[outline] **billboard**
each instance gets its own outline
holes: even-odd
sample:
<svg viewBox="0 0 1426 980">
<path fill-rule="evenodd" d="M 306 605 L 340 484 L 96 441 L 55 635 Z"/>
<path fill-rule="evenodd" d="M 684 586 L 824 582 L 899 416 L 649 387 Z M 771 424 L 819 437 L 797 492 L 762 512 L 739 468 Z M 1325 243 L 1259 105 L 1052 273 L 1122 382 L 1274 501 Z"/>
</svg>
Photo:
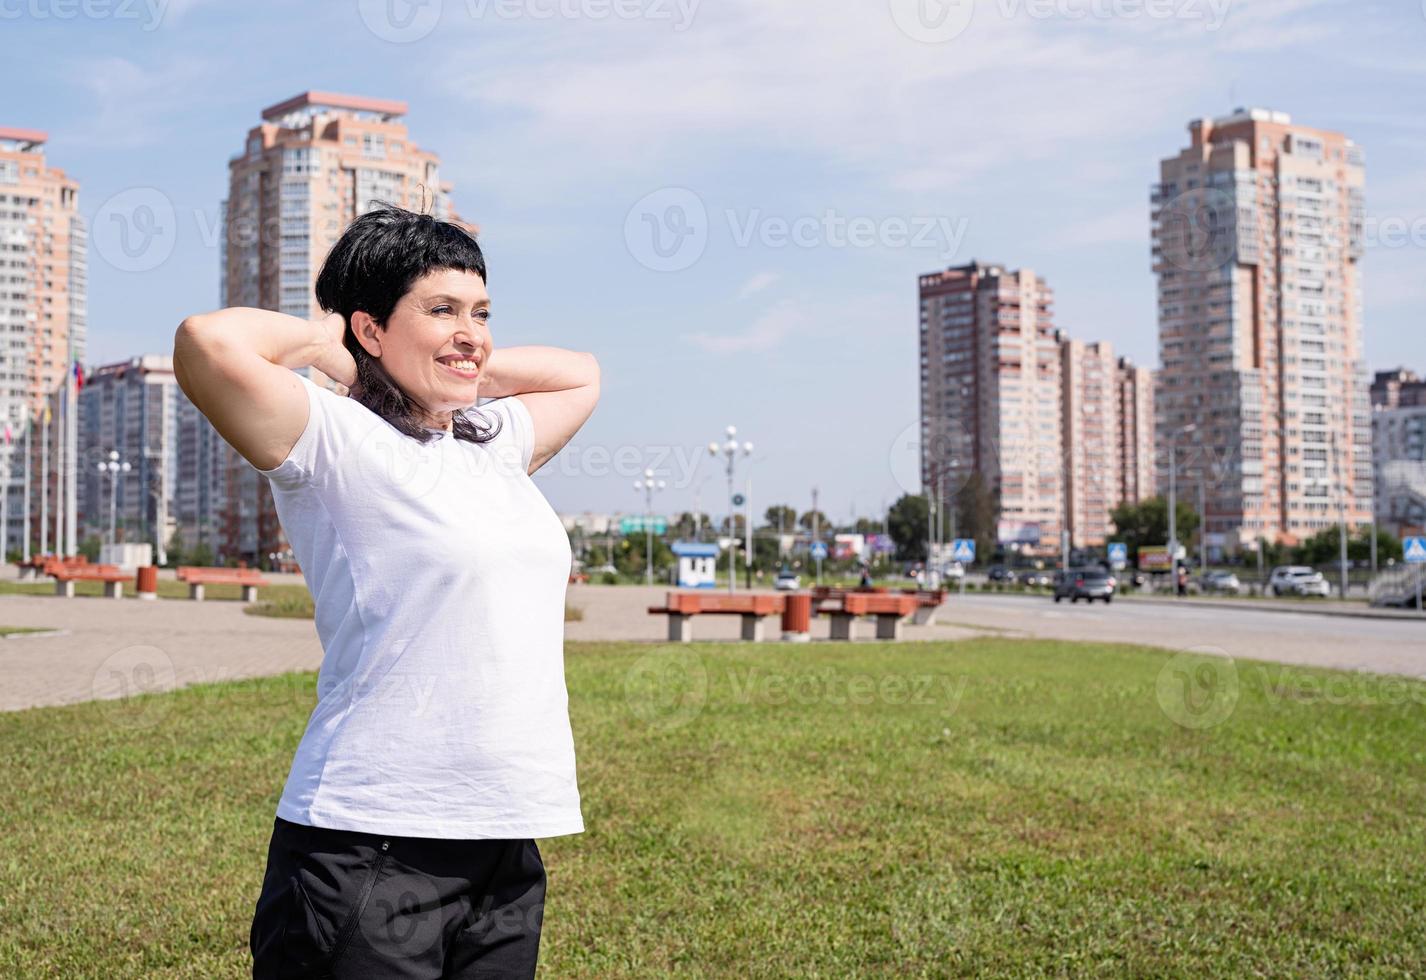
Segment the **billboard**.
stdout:
<svg viewBox="0 0 1426 980">
<path fill-rule="evenodd" d="M 997 526 L 997 539 L 1000 544 L 1007 545 L 1017 544 L 1022 545 L 1038 545 L 1041 540 L 1041 527 L 1039 523 L 1001 520 Z"/>
</svg>

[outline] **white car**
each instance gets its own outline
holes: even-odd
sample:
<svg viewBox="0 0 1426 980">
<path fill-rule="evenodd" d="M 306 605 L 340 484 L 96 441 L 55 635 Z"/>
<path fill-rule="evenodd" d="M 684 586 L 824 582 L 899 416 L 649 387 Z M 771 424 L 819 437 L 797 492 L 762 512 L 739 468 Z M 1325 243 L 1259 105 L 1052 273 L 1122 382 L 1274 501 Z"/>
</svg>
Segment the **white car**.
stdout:
<svg viewBox="0 0 1426 980">
<path fill-rule="evenodd" d="M 1281 566 L 1273 569 L 1268 584 L 1268 592 L 1276 596 L 1286 595 L 1328 597 L 1331 591 L 1326 579 L 1313 568 L 1305 566 Z"/>
<path fill-rule="evenodd" d="M 774 581 L 774 589 L 782 591 L 797 591 L 800 587 L 800 577 L 794 572 L 788 569 L 784 569 L 779 571 Z"/>
</svg>

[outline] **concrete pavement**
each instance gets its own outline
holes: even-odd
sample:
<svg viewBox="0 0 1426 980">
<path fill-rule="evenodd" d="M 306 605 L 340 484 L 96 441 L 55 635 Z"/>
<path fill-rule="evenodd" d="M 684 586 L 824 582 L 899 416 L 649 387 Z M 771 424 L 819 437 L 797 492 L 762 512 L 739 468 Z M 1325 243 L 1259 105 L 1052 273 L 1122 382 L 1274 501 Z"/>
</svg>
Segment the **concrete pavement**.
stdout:
<svg viewBox="0 0 1426 980">
<path fill-rule="evenodd" d="M 0 711 L 118 697 L 138 691 L 165 690 L 181 685 L 317 669 L 323 656 L 312 621 L 248 616 L 237 601 L 156 600 L 0 595 L 0 625 L 41 627 L 59 631 L 50 635 L 14 637 L 0 642 Z M 906 640 L 951 640 L 988 635 L 1153 645 L 1175 650 L 1206 648 L 1232 657 L 1426 677 L 1426 623 L 1409 620 L 1370 620 L 1180 604 L 1117 602 L 1112 605 L 1055 605 L 1047 596 L 952 595 L 935 626 L 904 626 Z M 583 612 L 583 620 L 565 624 L 568 641 L 665 641 L 666 621 L 645 611 L 662 600 L 667 587 L 578 585 L 569 587 L 568 602 Z M 738 616 L 696 618 L 693 635 L 700 640 L 738 640 Z M 775 641 L 765 644 L 769 655 L 789 655 L 796 647 Z M 828 639 L 828 620 L 813 620 L 813 641 Z M 874 624 L 859 621 L 857 638 L 870 639 Z M 777 637 L 776 622 L 769 622 L 769 637 Z"/>
</svg>

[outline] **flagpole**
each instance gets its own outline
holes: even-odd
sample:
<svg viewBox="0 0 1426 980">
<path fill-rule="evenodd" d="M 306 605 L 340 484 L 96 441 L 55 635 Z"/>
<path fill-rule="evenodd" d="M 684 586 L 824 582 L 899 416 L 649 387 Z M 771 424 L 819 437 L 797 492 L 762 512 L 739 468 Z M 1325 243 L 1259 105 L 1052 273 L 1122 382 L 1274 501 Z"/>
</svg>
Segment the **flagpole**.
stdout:
<svg viewBox="0 0 1426 980">
<path fill-rule="evenodd" d="M 67 483 L 66 461 L 68 420 L 67 389 L 67 378 L 66 383 L 62 384 L 58 394 L 59 412 L 57 439 L 55 516 L 55 554 L 61 557 L 65 556 L 64 521 L 65 502 Z"/>
<path fill-rule="evenodd" d="M 24 517 L 23 524 L 22 559 L 28 562 L 30 558 L 30 547 L 31 537 L 30 532 L 31 510 L 30 496 L 31 478 L 31 431 L 32 425 L 31 410 L 33 406 L 27 403 L 25 409 L 24 458 L 22 493 Z"/>
<path fill-rule="evenodd" d="M 68 481 L 66 511 L 66 528 L 67 554 L 71 556 L 78 554 L 77 500 L 77 481 L 79 464 L 78 421 L 78 397 L 82 383 L 79 374 L 80 369 L 78 361 L 73 361 L 70 372 L 71 397 L 69 431 L 69 445 L 70 459 L 68 469 Z M 73 349 L 73 344 L 71 339 L 71 356 Z"/>
<path fill-rule="evenodd" d="M 48 523 L 49 469 L 49 435 L 50 409 L 48 395 L 46 395 L 44 412 L 42 420 L 41 471 L 40 477 L 41 497 L 40 530 L 40 555 L 49 554 Z"/>
</svg>

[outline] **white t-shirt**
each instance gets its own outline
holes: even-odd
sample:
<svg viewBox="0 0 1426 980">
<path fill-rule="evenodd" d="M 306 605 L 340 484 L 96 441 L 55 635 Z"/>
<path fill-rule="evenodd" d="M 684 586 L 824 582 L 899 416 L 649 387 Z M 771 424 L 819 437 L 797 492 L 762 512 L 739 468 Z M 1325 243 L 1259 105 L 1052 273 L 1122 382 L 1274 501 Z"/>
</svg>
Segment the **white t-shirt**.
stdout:
<svg viewBox="0 0 1426 980">
<path fill-rule="evenodd" d="M 491 400 L 467 413 L 484 428 L 499 417 L 503 428 L 493 442 L 474 445 L 444 432 L 423 447 L 359 403 L 298 376 L 309 393 L 310 420 L 285 461 L 267 471 L 277 511 L 315 602 L 315 623 L 324 651 L 313 709 L 276 811 L 286 820 L 320 827 L 395 835 L 461 839 L 553 837 L 583 831 L 563 661 L 564 605 L 572 555 L 567 532 L 527 472 L 533 449 L 533 426 L 527 407 L 515 396 Z"/>
</svg>

